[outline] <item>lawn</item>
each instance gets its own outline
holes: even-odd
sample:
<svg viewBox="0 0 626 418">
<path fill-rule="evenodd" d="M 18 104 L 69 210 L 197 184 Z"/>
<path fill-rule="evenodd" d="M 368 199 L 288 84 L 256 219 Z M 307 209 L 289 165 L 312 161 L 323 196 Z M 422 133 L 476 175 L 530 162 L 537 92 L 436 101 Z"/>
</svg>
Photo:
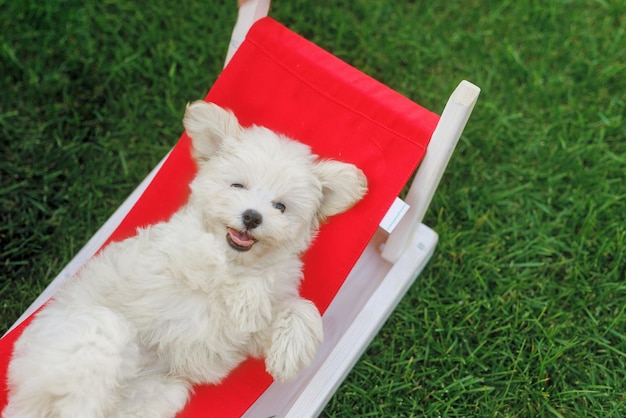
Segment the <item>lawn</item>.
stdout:
<svg viewBox="0 0 626 418">
<path fill-rule="evenodd" d="M 426 107 L 439 112 L 457 83 L 465 78 L 480 86 L 483 92 L 424 222 L 440 233 L 440 243 L 434 257 L 324 411 L 323 417 L 400 416 L 620 417 L 626 415 L 626 185 L 626 4 L 622 1 L 459 1 L 437 2 L 357 0 L 275 0 L 271 15 L 307 38 Z M 0 334 L 4 332 L 178 139 L 185 103 L 204 96 L 219 72 L 236 12 L 233 1 L 130 2 L 119 0 L 0 1 L 0 186 L 1 224 Z"/>
</svg>

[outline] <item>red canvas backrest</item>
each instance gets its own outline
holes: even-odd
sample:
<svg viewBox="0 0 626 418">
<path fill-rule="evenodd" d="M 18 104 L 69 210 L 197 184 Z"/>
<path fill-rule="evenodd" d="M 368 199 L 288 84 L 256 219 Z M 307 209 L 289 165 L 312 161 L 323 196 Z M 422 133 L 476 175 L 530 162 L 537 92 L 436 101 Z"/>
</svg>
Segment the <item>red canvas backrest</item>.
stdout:
<svg viewBox="0 0 626 418">
<path fill-rule="evenodd" d="M 353 163 L 362 169 L 368 178 L 369 190 L 365 198 L 349 211 L 330 219 L 305 255 L 305 278 L 301 288 L 302 296 L 312 300 L 323 313 L 374 233 L 386 211 L 409 179 L 422 157 L 439 117 L 355 69 L 269 18 L 264 18 L 253 26 L 244 42 L 205 98 L 233 111 L 243 125 L 262 125 L 310 145 L 318 156 Z M 189 154 L 189 138 L 183 135 L 163 166 L 141 198 L 111 236 L 110 240 L 120 240 L 134 234 L 137 227 L 150 225 L 166 219 L 187 200 L 188 185 L 196 171 Z M 207 416 L 240 416 L 271 382 L 271 377 L 265 373 L 262 360 L 248 360 L 221 385 L 200 387 L 181 416 L 190 417 Z M 20 327 L 0 341 L 0 369 L 5 376 L 12 345 L 21 331 Z M 6 394 L 2 390 L 0 405 L 4 405 Z M 4 377 L 0 389 L 5 389 Z"/>
</svg>

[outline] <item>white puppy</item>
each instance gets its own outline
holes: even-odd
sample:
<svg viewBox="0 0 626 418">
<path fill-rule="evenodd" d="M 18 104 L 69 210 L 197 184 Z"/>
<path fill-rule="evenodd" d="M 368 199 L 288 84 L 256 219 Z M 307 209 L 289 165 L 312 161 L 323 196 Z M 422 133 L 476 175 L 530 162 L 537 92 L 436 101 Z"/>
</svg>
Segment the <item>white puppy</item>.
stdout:
<svg viewBox="0 0 626 418">
<path fill-rule="evenodd" d="M 314 238 L 321 220 L 350 208 L 366 193 L 366 180 L 361 171 L 351 164 L 317 159 L 307 146 L 259 127 L 242 128 L 233 114 L 213 104 L 196 102 L 188 106 L 183 122 L 193 144 L 193 154 L 199 170 L 191 185 L 190 201 L 168 221 L 138 231 L 136 236 L 110 245 L 94 258 L 47 304 L 17 341 L 9 368 L 9 403 L 2 417 L 38 418 L 47 417 L 172 417 L 186 404 L 192 384 L 218 383 L 247 356 L 264 357 L 267 371 L 279 382 L 292 379 L 311 362 L 323 335 L 320 315 L 314 304 L 298 296 L 302 264 L 299 257 Z"/>
</svg>

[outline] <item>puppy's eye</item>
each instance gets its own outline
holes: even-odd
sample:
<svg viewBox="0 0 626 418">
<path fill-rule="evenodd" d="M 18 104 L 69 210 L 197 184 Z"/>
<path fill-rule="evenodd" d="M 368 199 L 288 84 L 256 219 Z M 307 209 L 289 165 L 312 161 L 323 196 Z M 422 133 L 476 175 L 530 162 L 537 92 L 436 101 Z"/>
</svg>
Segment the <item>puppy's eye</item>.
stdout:
<svg viewBox="0 0 626 418">
<path fill-rule="evenodd" d="M 245 187 L 241 184 L 239 183 L 235 183 L 230 185 L 231 188 L 239 189 L 243 189 Z"/>
<path fill-rule="evenodd" d="M 273 202 L 273 207 L 276 209 L 281 211 L 281 213 L 283 213 L 285 212 L 286 206 L 283 204 L 279 202 Z"/>
</svg>

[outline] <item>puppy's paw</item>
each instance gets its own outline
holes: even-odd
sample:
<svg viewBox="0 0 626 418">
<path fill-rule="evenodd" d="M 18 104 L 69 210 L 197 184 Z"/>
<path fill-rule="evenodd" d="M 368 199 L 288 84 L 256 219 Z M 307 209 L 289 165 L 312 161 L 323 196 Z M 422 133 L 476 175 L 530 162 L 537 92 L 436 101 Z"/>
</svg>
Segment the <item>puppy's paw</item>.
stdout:
<svg viewBox="0 0 626 418">
<path fill-rule="evenodd" d="M 284 381 L 293 380 L 301 370 L 308 366 L 314 358 L 316 351 L 323 339 L 323 329 L 321 316 L 313 303 L 303 299 L 297 299 L 287 302 L 279 312 L 272 326 L 272 340 L 270 348 L 267 353 L 265 362 L 267 371 L 278 381 Z"/>
</svg>

